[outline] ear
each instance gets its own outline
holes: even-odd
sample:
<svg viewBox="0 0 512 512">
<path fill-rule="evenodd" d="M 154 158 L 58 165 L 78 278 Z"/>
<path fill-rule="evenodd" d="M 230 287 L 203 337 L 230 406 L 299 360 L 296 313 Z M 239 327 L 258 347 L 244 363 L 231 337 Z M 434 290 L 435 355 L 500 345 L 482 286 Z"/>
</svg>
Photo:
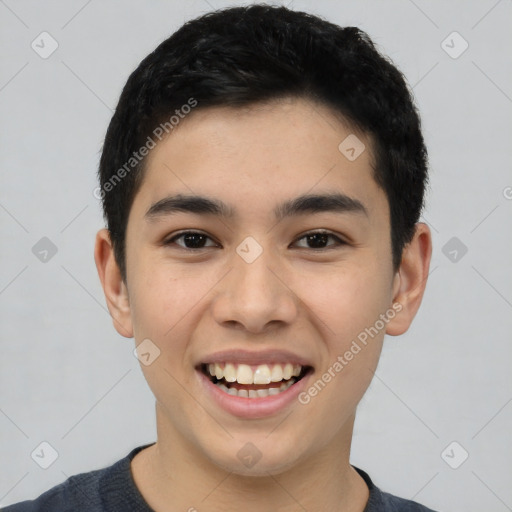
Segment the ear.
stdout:
<svg viewBox="0 0 512 512">
<path fill-rule="evenodd" d="M 115 259 L 109 231 L 106 229 L 101 229 L 96 236 L 94 256 L 96 265 L 101 283 L 104 291 L 109 312 L 113 320 L 114 327 L 120 335 L 129 338 L 133 338 L 133 330 L 129 300 L 127 287 L 123 280 L 117 263 Z"/>
<path fill-rule="evenodd" d="M 393 290 L 393 309 L 398 312 L 395 317 L 388 322 L 386 333 L 394 336 L 403 334 L 408 330 L 420 306 L 425 289 L 428 276 L 432 250 L 432 241 L 430 229 L 425 223 L 417 223 L 414 236 L 410 243 L 404 247 L 400 267 L 394 277 Z"/>
</svg>

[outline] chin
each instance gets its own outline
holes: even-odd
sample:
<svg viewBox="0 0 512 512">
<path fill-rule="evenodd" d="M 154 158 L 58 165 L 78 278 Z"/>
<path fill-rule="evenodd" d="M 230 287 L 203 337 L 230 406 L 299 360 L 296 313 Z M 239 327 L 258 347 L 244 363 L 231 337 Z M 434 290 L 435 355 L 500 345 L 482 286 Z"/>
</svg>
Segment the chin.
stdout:
<svg viewBox="0 0 512 512">
<path fill-rule="evenodd" d="M 217 444 L 218 449 L 213 453 L 209 449 L 205 454 L 215 465 L 227 472 L 242 476 L 261 477 L 282 474 L 299 463 L 301 448 L 296 441 L 295 436 L 281 434 L 281 436 L 266 433 L 258 435 L 249 435 L 239 436 L 226 444 L 223 449 Z"/>
</svg>

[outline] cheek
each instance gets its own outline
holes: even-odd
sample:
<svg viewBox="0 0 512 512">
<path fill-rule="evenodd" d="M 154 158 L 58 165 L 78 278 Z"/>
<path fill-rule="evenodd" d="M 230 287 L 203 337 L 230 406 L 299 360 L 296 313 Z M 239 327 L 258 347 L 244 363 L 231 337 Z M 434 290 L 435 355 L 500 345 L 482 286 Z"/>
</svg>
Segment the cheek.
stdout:
<svg viewBox="0 0 512 512">
<path fill-rule="evenodd" d="M 199 324 L 211 299 L 209 292 L 213 292 L 222 275 L 199 267 L 179 268 L 155 264 L 147 266 L 153 271 L 139 274 L 137 281 L 133 283 L 132 290 L 135 299 L 131 305 L 131 310 L 135 337 L 138 342 L 146 338 L 153 340 L 168 357 L 169 364 L 174 367 L 186 363 L 187 351 L 191 337 Z"/>
<path fill-rule="evenodd" d="M 387 294 L 387 284 L 372 273 L 358 273 L 355 268 L 352 272 L 333 276 L 323 288 L 317 284 L 310 292 L 310 297 L 316 307 L 315 312 L 323 324 L 324 342 L 326 351 L 320 368 L 302 397 L 302 403 L 308 402 L 315 413 L 310 415 L 313 429 L 314 425 L 313 417 L 320 415 L 324 416 L 322 422 L 325 439 L 331 439 L 350 418 L 368 387 L 373 377 L 381 352 L 385 329 L 374 330 L 374 326 L 388 306 L 386 302 Z"/>
<path fill-rule="evenodd" d="M 157 400 L 163 403 L 173 403 L 175 413 L 179 408 L 182 387 L 189 375 L 183 372 L 190 363 L 188 356 L 189 341 L 196 321 L 194 314 L 201 308 L 201 300 L 209 287 L 201 288 L 199 279 L 175 277 L 176 272 L 158 272 L 157 268 L 153 267 L 153 272 L 140 275 L 137 281 L 132 284 L 132 291 L 135 298 L 131 305 L 135 339 L 137 344 L 147 339 L 156 345 L 158 355 L 150 365 L 141 365 L 144 376 Z"/>
<path fill-rule="evenodd" d="M 179 323 L 200 299 L 201 291 L 192 280 L 179 278 L 164 272 L 158 272 L 158 269 L 153 267 L 155 271 L 144 275 L 138 274 L 138 278 L 132 285 L 132 294 L 134 299 L 131 303 L 131 310 L 134 327 L 135 336 L 137 340 L 147 337 L 158 341 L 159 345 L 165 345 L 168 339 L 172 337 Z"/>
<path fill-rule="evenodd" d="M 306 286 L 303 291 L 304 300 L 314 312 L 324 325 L 324 330 L 329 340 L 332 348 L 338 352 L 361 332 L 374 325 L 379 316 L 388 306 L 390 284 L 382 277 L 385 272 L 372 271 L 368 267 L 364 268 L 352 266 L 338 271 L 334 270 L 322 278 L 306 279 Z"/>
<path fill-rule="evenodd" d="M 328 360 L 320 378 L 328 381 L 327 386 L 331 389 L 322 397 L 326 407 L 332 406 L 341 416 L 355 407 L 370 384 L 380 356 L 385 330 L 385 324 L 379 317 L 389 308 L 389 290 L 390 286 L 383 270 L 368 271 L 372 266 L 367 266 L 364 271 L 353 268 L 352 271 L 341 274 L 331 280 L 323 301 L 324 321 L 329 324 L 332 331 L 327 338 Z"/>
</svg>

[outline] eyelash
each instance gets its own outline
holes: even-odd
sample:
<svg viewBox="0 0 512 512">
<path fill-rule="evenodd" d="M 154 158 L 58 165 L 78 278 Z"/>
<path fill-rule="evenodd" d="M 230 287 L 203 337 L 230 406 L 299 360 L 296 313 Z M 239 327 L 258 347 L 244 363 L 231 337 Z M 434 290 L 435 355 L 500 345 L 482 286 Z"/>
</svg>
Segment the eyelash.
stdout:
<svg viewBox="0 0 512 512">
<path fill-rule="evenodd" d="M 296 239 L 294 243 L 298 241 L 306 238 L 310 236 L 319 235 L 326 235 L 332 239 L 337 240 L 335 246 L 339 246 L 348 245 L 346 242 L 333 233 L 328 231 L 322 230 L 318 230 L 305 233 L 300 237 Z M 171 238 L 163 242 L 163 246 L 169 246 L 177 240 L 187 235 L 200 235 L 212 240 L 209 236 L 204 233 L 197 231 L 186 231 L 176 234 Z M 317 248 L 301 247 L 301 249 L 310 249 L 316 252 L 320 252 L 336 248 L 331 245 L 323 248 Z M 196 248 L 192 248 L 184 247 L 179 245 L 180 248 L 186 251 L 191 252 L 197 252 L 203 249 L 206 249 L 211 246 Z"/>
</svg>

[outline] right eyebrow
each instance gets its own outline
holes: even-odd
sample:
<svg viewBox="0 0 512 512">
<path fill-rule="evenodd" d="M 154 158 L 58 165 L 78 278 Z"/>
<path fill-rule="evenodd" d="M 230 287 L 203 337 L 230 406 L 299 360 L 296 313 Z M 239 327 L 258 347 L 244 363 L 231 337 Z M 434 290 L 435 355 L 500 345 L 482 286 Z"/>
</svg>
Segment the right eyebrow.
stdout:
<svg viewBox="0 0 512 512">
<path fill-rule="evenodd" d="M 187 195 L 177 194 L 179 195 L 166 197 L 158 201 L 149 208 L 145 215 L 147 219 L 152 220 L 162 216 L 169 215 L 178 212 L 185 212 L 197 214 L 212 214 L 217 216 L 229 218 L 234 216 L 234 210 L 227 205 L 222 201 L 205 197 L 193 195 Z"/>
</svg>

